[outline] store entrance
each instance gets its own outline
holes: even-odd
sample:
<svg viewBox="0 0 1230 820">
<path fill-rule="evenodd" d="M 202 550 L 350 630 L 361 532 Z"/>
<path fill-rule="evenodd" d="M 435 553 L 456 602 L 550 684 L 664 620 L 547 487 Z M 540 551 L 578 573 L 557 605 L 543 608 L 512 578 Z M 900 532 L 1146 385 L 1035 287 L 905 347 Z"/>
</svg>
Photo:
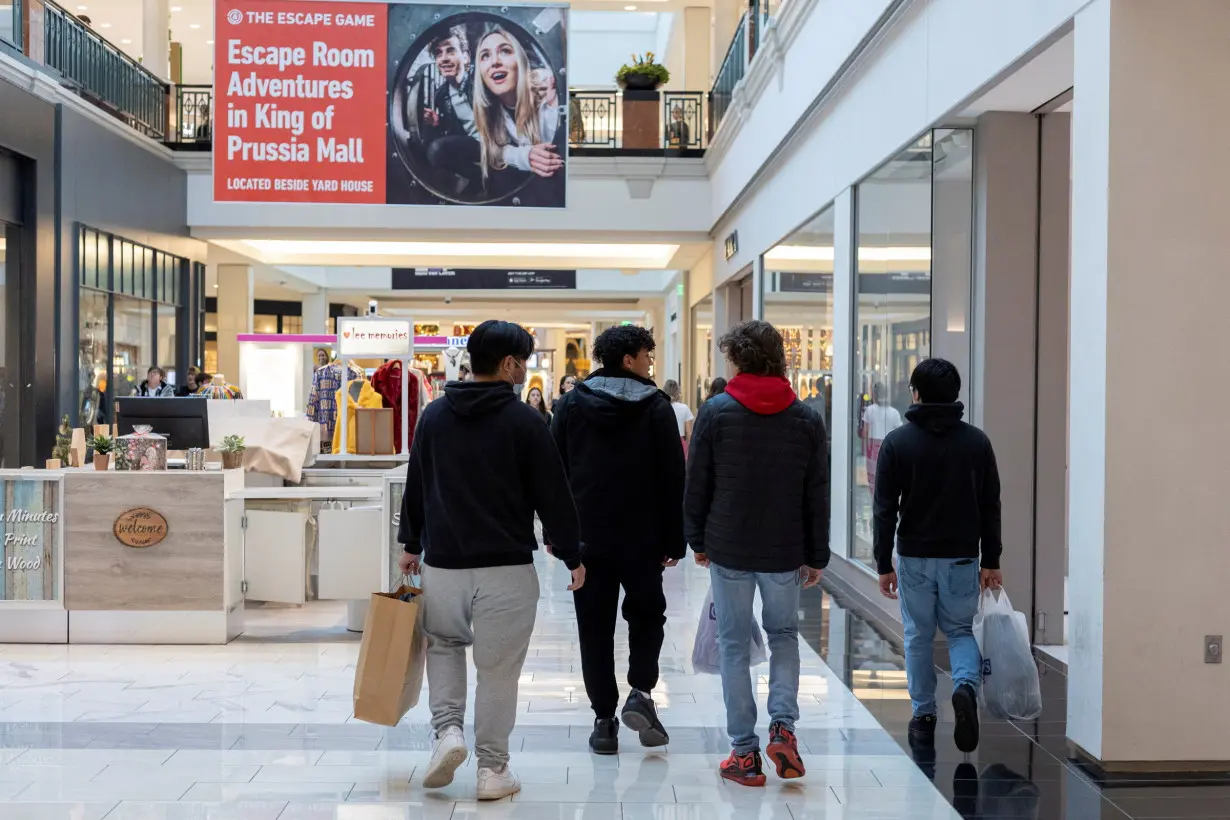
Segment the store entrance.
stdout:
<svg viewBox="0 0 1230 820">
<path fill-rule="evenodd" d="M 32 332 L 23 332 L 20 302 L 23 266 L 22 247 L 22 207 L 21 168 L 16 158 L 0 149 L 0 468 L 15 468 L 20 466 L 22 385 L 31 381 L 23 377 L 22 370 L 24 340 L 30 337 Z"/>
</svg>

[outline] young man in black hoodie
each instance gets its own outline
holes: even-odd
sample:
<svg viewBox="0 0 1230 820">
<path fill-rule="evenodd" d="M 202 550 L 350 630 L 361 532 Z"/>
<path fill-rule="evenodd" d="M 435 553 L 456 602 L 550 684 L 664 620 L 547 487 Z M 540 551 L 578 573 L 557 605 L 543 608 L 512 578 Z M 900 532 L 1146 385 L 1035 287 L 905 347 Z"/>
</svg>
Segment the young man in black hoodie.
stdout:
<svg viewBox="0 0 1230 820">
<path fill-rule="evenodd" d="M 986 433 L 962 421 L 964 407 L 958 400 L 961 382 L 956 366 L 946 360 L 935 358 L 922 361 L 913 372 L 910 385 L 914 402 L 906 414 L 907 423 L 889 433 L 880 448 L 874 499 L 874 552 L 880 575 L 880 590 L 885 597 L 900 600 L 904 632 L 908 687 L 914 711 L 908 730 L 912 746 L 933 744 L 937 721 L 936 684 L 933 643 L 937 628 L 947 636 L 954 689 L 955 743 L 962 753 L 977 748 L 979 732 L 976 692 L 981 678 L 981 656 L 971 630 L 981 588 L 1001 588 L 1000 482 L 994 452 Z M 896 541 L 897 567 L 893 565 L 894 536 Z"/>
<path fill-rule="evenodd" d="M 603 366 L 561 398 L 554 416 L 553 433 L 581 514 L 581 534 L 588 574 L 586 585 L 574 594 L 585 686 L 596 717 L 589 743 L 594 754 L 617 754 L 619 721 L 614 717 L 619 697 L 614 661 L 614 637 L 621 585 L 625 595 L 621 611 L 629 629 L 629 694 L 622 711 L 624 725 L 637 732 L 643 746 L 655 747 L 667 744 L 668 734 L 658 718 L 651 695 L 659 676 L 658 660 L 664 638 L 666 602 L 662 584 L 663 568 L 675 566 L 686 553 L 681 515 L 684 481 L 684 460 L 675 415 L 668 397 L 649 378 L 655 344 L 651 331 L 633 325 L 608 328 L 595 341 L 594 354 Z"/>
<path fill-rule="evenodd" d="M 762 600 L 762 618 L 769 650 L 769 743 L 765 751 L 783 780 L 805 775 L 794 729 L 800 716 L 798 698 L 800 663 L 798 640 L 800 590 L 817 585 L 829 559 L 829 464 L 825 424 L 821 416 L 798 400 L 786 376 L 786 360 L 782 336 L 770 323 L 755 320 L 736 325 L 720 339 L 720 348 L 736 373 L 723 392 L 705 403 L 696 422 L 688 455 L 685 512 L 686 535 L 698 565 L 709 568 L 717 628 L 723 693 L 732 753 L 720 766 L 720 777 L 742 785 L 761 787 L 766 783 L 756 728 L 757 706 L 750 671 L 751 630 L 755 627 L 753 605 L 757 588 Z"/>
<path fill-rule="evenodd" d="M 540 588 L 532 556 L 538 545 L 534 530 L 535 512 L 553 535 L 554 553 L 571 570 L 571 590 L 581 589 L 586 575 L 580 557 L 577 514 L 558 453 L 539 414 L 518 399 L 534 341 L 522 326 L 502 321 L 486 321 L 473 330 L 467 345 L 475 380 L 447 384 L 443 397 L 423 410 L 410 454 L 398 536 L 405 549 L 399 568 L 409 575 L 422 569 L 424 631 L 428 640 L 427 675 L 436 745 L 422 784 L 427 788 L 447 786 L 468 755 L 463 733 L 467 688 L 466 649 L 472 646 L 478 678 L 475 706 L 475 750 L 478 761 L 477 797 L 481 800 L 499 799 L 517 792 L 521 783 L 509 767 L 508 741 L 515 722 L 518 683 L 536 616 Z"/>
</svg>

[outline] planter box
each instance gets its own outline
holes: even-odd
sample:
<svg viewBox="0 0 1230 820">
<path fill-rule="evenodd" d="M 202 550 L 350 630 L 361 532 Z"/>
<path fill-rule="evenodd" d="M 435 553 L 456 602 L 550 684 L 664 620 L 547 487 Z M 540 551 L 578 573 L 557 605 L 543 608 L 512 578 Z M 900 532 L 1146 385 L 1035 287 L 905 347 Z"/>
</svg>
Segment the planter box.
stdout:
<svg viewBox="0 0 1230 820">
<path fill-rule="evenodd" d="M 658 91 L 636 90 L 628 89 L 623 92 L 622 104 L 623 136 L 622 147 L 626 149 L 657 149 L 661 147 L 661 97 Z"/>
</svg>

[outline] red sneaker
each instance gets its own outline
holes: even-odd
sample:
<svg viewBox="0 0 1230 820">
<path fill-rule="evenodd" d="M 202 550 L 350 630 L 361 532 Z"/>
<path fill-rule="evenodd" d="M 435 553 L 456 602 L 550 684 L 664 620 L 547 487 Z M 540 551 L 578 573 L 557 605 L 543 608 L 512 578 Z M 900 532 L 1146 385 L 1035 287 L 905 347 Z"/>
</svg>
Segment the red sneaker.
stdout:
<svg viewBox="0 0 1230 820">
<path fill-rule="evenodd" d="M 740 755 L 732 751 L 730 757 L 720 765 L 720 777 L 745 786 L 754 787 L 765 787 L 766 778 L 763 772 L 761 756 L 758 751 Z"/>
<path fill-rule="evenodd" d="M 774 723 L 770 728 L 770 741 L 766 751 L 769 758 L 774 762 L 779 778 L 786 779 L 802 778 L 805 774 L 805 768 L 798 751 L 796 738 L 794 732 L 788 729 L 782 723 Z"/>
</svg>

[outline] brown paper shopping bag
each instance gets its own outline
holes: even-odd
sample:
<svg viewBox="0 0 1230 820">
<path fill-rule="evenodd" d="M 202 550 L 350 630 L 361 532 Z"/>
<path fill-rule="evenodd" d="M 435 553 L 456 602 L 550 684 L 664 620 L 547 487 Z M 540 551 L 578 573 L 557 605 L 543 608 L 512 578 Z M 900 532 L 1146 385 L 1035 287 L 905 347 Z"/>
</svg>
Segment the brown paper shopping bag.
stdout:
<svg viewBox="0 0 1230 820">
<path fill-rule="evenodd" d="M 406 585 L 393 592 L 372 594 L 366 620 L 356 670 L 353 696 L 354 714 L 357 719 L 380 725 L 395 726 L 406 713 L 418 703 L 425 671 L 426 640 L 421 627 L 421 590 Z M 416 596 L 407 602 L 400 599 L 407 592 Z"/>
</svg>

